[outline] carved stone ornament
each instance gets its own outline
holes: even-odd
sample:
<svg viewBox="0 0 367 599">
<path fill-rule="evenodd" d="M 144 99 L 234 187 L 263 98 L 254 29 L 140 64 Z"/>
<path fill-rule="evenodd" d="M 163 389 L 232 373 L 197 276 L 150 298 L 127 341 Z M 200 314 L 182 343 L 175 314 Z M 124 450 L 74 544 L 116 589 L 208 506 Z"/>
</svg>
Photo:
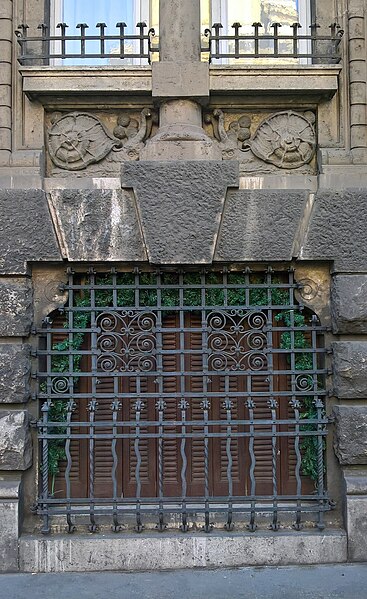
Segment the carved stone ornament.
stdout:
<svg viewBox="0 0 367 599">
<path fill-rule="evenodd" d="M 284 111 L 273 114 L 261 122 L 251 137 L 251 120 L 249 116 L 243 115 L 231 122 L 226 128 L 223 110 L 216 109 L 212 114 L 205 115 L 205 122 L 212 125 L 214 138 L 217 139 L 222 150 L 222 156 L 224 160 L 233 159 L 239 160 L 242 165 L 252 170 L 261 168 L 261 164 L 266 163 L 273 166 L 268 168 L 295 169 L 307 165 L 315 155 L 316 143 L 316 135 L 314 127 L 315 117 L 314 113 L 310 111 L 305 112 L 304 115 L 291 111 Z"/>
<path fill-rule="evenodd" d="M 117 140 L 110 135 L 98 118 L 86 113 L 77 113 L 75 112 L 62 116 L 54 123 L 48 133 L 48 147 L 50 156 L 55 165 L 61 168 L 69 170 L 80 170 L 85 168 L 90 164 L 100 161 L 107 155 L 116 144 Z"/>
<path fill-rule="evenodd" d="M 156 116 L 146 107 L 141 113 L 140 122 L 124 112 L 117 117 L 117 124 L 113 131 L 113 136 L 96 116 L 83 112 L 74 112 L 63 115 L 58 114 L 54 115 L 47 137 L 49 155 L 54 165 L 62 169 L 70 171 L 80 171 L 103 160 L 112 151 L 120 154 L 118 161 L 139 159 L 140 150 L 151 133 L 153 121 L 156 122 Z"/>
<path fill-rule="evenodd" d="M 316 145 L 316 138 L 314 129 L 311 123 L 303 116 L 292 111 L 284 111 L 273 115 L 261 123 L 250 143 L 251 151 L 259 158 L 281 168 L 297 168 L 311 161 L 315 151 Z"/>
</svg>

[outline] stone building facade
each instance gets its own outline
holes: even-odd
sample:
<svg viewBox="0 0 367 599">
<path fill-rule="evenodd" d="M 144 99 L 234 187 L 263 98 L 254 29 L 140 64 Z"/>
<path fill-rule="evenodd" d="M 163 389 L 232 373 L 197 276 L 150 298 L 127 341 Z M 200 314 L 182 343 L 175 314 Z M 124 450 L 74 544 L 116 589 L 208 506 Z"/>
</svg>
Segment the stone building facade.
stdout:
<svg viewBox="0 0 367 599">
<path fill-rule="evenodd" d="M 159 58 L 150 65 L 65 66 L 59 61 L 47 65 L 41 41 L 35 41 L 20 65 L 18 58 L 25 36 L 40 35 L 39 23 L 48 23 L 48 0 L 2 0 L 0 10 L 0 209 L 1 216 L 0 299 L 0 569 L 38 571 L 149 568 L 230 565 L 366 561 L 367 555 L 367 278 L 366 236 L 367 224 L 367 17 L 365 0 L 324 0 L 311 7 L 320 37 L 327 34 L 331 18 L 344 32 L 339 44 L 340 61 L 319 59 L 285 61 L 215 62 L 201 61 L 200 4 L 194 0 L 160 0 Z M 37 434 L 41 405 L 37 383 L 39 336 L 45 318 L 66 303 L 67 268 L 85 272 L 91 266 L 165 267 L 243 265 L 285 271 L 291 267 L 302 286 L 302 301 L 326 326 L 327 364 L 327 483 L 334 510 L 328 513 L 326 530 L 293 531 L 289 525 L 280 531 L 198 533 L 98 534 L 40 534 L 40 516 L 34 513 L 41 460 Z M 309 42 L 323 54 L 328 42 L 322 39 Z"/>
</svg>

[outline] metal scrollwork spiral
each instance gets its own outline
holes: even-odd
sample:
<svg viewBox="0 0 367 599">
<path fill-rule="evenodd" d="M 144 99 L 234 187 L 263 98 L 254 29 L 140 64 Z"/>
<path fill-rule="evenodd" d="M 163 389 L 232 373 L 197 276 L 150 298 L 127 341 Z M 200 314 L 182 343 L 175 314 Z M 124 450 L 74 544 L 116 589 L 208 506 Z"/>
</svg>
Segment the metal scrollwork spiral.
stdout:
<svg viewBox="0 0 367 599">
<path fill-rule="evenodd" d="M 57 377 L 52 380 L 52 392 L 58 394 L 63 394 L 68 392 L 69 388 L 69 382 L 67 377 Z"/>
<path fill-rule="evenodd" d="M 149 312 L 135 312 L 130 310 L 119 312 L 104 312 L 97 317 L 96 323 L 100 332 L 97 337 L 97 347 L 100 353 L 98 357 L 98 368 L 106 372 L 112 372 L 117 370 L 129 372 L 136 370 L 147 372 L 156 369 L 156 340 L 155 336 L 156 314 Z"/>
<path fill-rule="evenodd" d="M 260 330 L 266 325 L 266 317 L 262 312 L 226 311 L 211 312 L 207 318 L 208 332 L 209 367 L 216 371 L 229 370 L 261 370 L 266 368 L 267 362 L 266 352 L 267 336 Z"/>
</svg>

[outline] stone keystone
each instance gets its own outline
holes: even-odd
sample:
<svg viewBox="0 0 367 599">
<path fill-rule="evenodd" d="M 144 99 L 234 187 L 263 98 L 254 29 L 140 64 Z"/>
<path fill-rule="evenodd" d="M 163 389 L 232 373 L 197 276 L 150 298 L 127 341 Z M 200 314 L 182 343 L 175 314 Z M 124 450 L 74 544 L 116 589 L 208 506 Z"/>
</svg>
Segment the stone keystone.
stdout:
<svg viewBox="0 0 367 599">
<path fill-rule="evenodd" d="M 213 258 L 223 211 L 227 187 L 238 187 L 238 163 L 234 161 L 219 162 L 213 161 L 180 161 L 158 162 L 142 161 L 138 163 L 125 163 L 122 167 L 122 187 L 134 189 L 144 238 L 150 263 L 158 264 L 210 264 Z"/>
</svg>

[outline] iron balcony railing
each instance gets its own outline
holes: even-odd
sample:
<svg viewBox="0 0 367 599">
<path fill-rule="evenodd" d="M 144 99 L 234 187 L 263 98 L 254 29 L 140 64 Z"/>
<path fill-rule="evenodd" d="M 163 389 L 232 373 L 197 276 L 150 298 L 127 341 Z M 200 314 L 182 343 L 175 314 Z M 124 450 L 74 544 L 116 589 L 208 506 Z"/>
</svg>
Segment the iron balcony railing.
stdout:
<svg viewBox="0 0 367 599">
<path fill-rule="evenodd" d="M 343 32 L 338 24 L 334 23 L 329 26 L 330 34 L 319 34 L 320 25 L 315 23 L 309 26 L 309 33 L 302 33 L 302 27 L 300 23 L 296 22 L 291 25 L 283 25 L 279 23 L 273 23 L 266 30 L 262 23 L 256 22 L 249 26 L 243 26 L 237 22 L 232 25 L 233 35 L 222 33 L 223 25 L 220 23 L 214 23 L 211 29 L 205 29 L 205 35 L 208 39 L 207 48 L 202 48 L 202 52 L 209 52 L 209 61 L 229 59 L 303 59 L 310 61 L 333 63 L 339 62 L 341 58 L 339 46 L 342 38 Z"/>
<path fill-rule="evenodd" d="M 79 59 L 85 61 L 98 59 L 123 60 L 140 59 L 150 64 L 152 53 L 159 51 L 153 45 L 155 33 L 153 28 L 148 28 L 145 22 L 140 22 L 136 24 L 137 30 L 135 34 L 126 33 L 127 24 L 119 21 L 116 25 L 117 32 L 111 34 L 107 32 L 107 25 L 103 23 L 96 23 L 97 34 L 88 34 L 88 24 L 80 23 L 76 25 L 77 34 L 69 34 L 67 23 L 58 23 L 56 28 L 60 33 L 51 36 L 48 25 L 42 23 L 38 27 L 39 34 L 32 37 L 28 35 L 29 26 L 25 24 L 19 25 L 16 34 L 18 43 L 20 48 L 18 60 L 23 66 L 42 62 L 47 64 L 51 61 L 57 61 L 70 59 L 74 60 Z"/>
<path fill-rule="evenodd" d="M 137 30 L 135 34 L 126 33 L 127 26 L 125 22 L 117 22 L 116 27 L 118 32 L 109 34 L 106 23 L 96 23 L 97 32 L 93 34 L 88 33 L 89 26 L 85 23 L 76 24 L 77 34 L 68 33 L 69 26 L 65 23 L 59 23 L 56 27 L 60 34 L 51 35 L 48 26 L 43 23 L 39 25 L 37 35 L 29 36 L 29 25 L 21 24 L 16 32 L 19 49 L 18 61 L 23 65 L 40 64 L 55 64 L 55 61 L 88 61 L 102 59 L 129 61 L 134 59 L 150 64 L 153 53 L 159 53 L 159 45 L 153 28 L 148 29 L 146 22 L 137 23 Z M 335 23 L 329 26 L 330 34 L 319 34 L 320 25 L 316 24 L 311 25 L 308 33 L 303 34 L 299 23 L 283 26 L 279 23 L 273 23 L 268 29 L 258 22 L 250 26 L 243 26 L 239 23 L 233 23 L 233 36 L 222 32 L 223 27 L 221 23 L 216 23 L 204 32 L 202 52 L 203 60 L 215 61 L 247 59 L 303 59 L 312 62 L 336 63 L 340 61 L 340 43 L 343 33 L 339 25 Z"/>
<path fill-rule="evenodd" d="M 69 533 L 87 516 L 91 533 L 108 520 L 116 533 L 133 520 L 137 531 L 154 522 L 160 532 L 174 522 L 185 532 L 200 525 L 207 532 L 218 522 L 228 530 L 246 525 L 251 532 L 265 520 L 275 532 L 285 523 L 300 531 L 304 520 L 313 520 L 320 530 L 324 528 L 324 513 L 331 508 L 325 485 L 325 447 L 329 421 L 325 413 L 325 378 L 328 372 L 325 362 L 324 327 L 302 305 L 302 285 L 296 284 L 292 270 L 285 272 L 238 270 L 185 271 L 119 272 L 113 268 L 108 272 L 75 273 L 70 270 L 64 290 L 69 295 L 65 306 L 47 318 L 40 333 L 38 383 L 41 415 L 37 425 L 40 448 L 41 485 L 36 510 L 43 519 L 43 533 L 49 533 L 54 516 L 65 518 Z"/>
</svg>

